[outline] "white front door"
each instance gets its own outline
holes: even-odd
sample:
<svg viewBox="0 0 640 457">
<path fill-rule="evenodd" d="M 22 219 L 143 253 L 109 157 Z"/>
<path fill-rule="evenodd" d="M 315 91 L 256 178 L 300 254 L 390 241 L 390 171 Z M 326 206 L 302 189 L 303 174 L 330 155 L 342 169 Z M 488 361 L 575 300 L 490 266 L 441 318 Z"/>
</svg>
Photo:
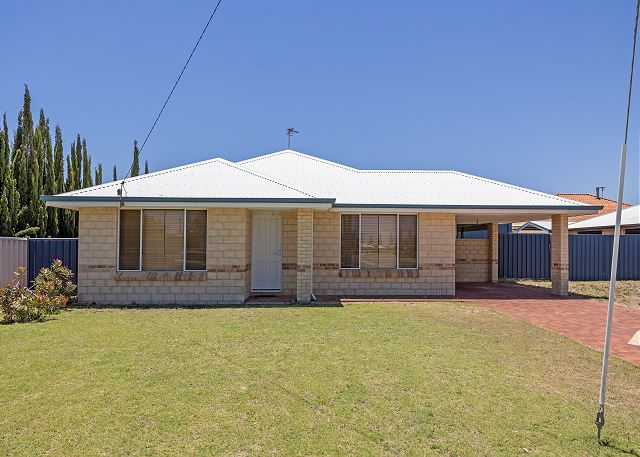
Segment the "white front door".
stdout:
<svg viewBox="0 0 640 457">
<path fill-rule="evenodd" d="M 252 252 L 251 289 L 254 291 L 277 291 L 281 290 L 282 263 L 282 229 L 281 214 L 278 212 L 254 212 L 252 220 Z"/>
</svg>

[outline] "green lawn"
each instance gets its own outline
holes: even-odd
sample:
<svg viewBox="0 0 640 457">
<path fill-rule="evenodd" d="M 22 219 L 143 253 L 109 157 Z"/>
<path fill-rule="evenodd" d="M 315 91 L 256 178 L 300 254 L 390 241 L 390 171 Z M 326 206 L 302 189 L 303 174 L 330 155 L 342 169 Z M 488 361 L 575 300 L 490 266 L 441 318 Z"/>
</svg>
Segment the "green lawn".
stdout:
<svg viewBox="0 0 640 457">
<path fill-rule="evenodd" d="M 606 301 L 608 300 L 609 286 L 609 281 L 569 281 L 569 290 L 570 294 Z M 631 307 L 640 308 L 640 280 L 621 280 L 616 282 L 616 292 L 615 303 L 621 305 Z M 519 280 L 507 280 L 522 285 L 545 288 L 551 289 L 551 282 L 546 280 L 517 279 Z"/>
<path fill-rule="evenodd" d="M 595 443 L 595 415 L 601 355 L 563 337 L 468 303 L 435 302 L 426 304 L 348 304 L 343 307 L 299 307 L 119 310 L 74 309 L 44 323 L 0 325 L 0 455 L 195 454 L 386 454 L 513 455 L 517 454 L 606 455 L 640 452 L 640 367 L 613 358 L 610 369 L 607 423 L 604 434 L 610 445 L 599 449 Z"/>
</svg>

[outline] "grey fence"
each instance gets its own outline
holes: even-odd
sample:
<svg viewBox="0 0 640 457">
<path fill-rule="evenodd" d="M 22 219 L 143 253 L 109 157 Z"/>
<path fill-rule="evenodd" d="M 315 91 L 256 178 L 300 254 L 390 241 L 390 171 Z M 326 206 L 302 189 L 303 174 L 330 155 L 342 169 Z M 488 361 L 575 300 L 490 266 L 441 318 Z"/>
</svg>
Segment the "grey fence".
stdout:
<svg viewBox="0 0 640 457">
<path fill-rule="evenodd" d="M 547 234 L 500 234 L 499 245 L 499 277 L 504 278 L 517 278 L 546 279 L 550 278 L 550 252 L 551 236 Z M 569 271 L 571 280 L 606 280 L 610 277 L 613 242 L 613 235 L 569 235 Z M 640 279 L 640 235 L 621 235 L 617 279 Z"/>
<path fill-rule="evenodd" d="M 14 272 L 20 267 L 27 267 L 28 240 L 26 238 L 8 237 L 0 237 L 0 287 L 5 287 L 14 281 Z M 24 282 L 24 277 L 22 281 Z"/>
<path fill-rule="evenodd" d="M 50 266 L 55 259 L 60 259 L 64 266 L 68 267 L 74 274 L 73 278 L 74 284 L 77 279 L 78 251 L 78 238 L 35 238 L 28 241 L 28 284 L 31 285 L 41 268 Z"/>
</svg>

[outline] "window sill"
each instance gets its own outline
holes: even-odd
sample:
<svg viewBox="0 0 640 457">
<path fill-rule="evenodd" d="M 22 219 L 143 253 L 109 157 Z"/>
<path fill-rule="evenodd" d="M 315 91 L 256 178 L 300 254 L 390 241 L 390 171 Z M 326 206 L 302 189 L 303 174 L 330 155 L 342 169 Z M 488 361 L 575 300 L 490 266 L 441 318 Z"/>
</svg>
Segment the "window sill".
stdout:
<svg viewBox="0 0 640 457">
<path fill-rule="evenodd" d="M 207 279 L 207 271 L 117 271 L 115 280 L 120 281 L 203 281 Z"/>
<path fill-rule="evenodd" d="M 339 277 L 350 278 L 415 278 L 419 277 L 419 273 L 418 269 L 341 269 L 339 272 Z"/>
</svg>

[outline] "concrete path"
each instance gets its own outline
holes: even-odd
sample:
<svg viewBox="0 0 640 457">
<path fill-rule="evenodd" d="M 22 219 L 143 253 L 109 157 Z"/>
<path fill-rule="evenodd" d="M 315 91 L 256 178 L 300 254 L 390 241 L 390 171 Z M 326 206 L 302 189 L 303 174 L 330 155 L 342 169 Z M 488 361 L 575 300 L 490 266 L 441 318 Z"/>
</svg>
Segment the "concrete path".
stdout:
<svg viewBox="0 0 640 457">
<path fill-rule="evenodd" d="M 560 333 L 591 348 L 599 351 L 603 349 L 607 307 L 605 302 L 579 297 L 557 297 L 544 289 L 508 284 L 469 283 L 465 284 L 456 284 L 456 298 L 473 302 L 502 313 L 515 317 L 546 329 Z M 611 343 L 611 354 L 640 366 L 640 347 L 628 343 L 640 328 L 640 310 L 615 305 Z"/>
</svg>

